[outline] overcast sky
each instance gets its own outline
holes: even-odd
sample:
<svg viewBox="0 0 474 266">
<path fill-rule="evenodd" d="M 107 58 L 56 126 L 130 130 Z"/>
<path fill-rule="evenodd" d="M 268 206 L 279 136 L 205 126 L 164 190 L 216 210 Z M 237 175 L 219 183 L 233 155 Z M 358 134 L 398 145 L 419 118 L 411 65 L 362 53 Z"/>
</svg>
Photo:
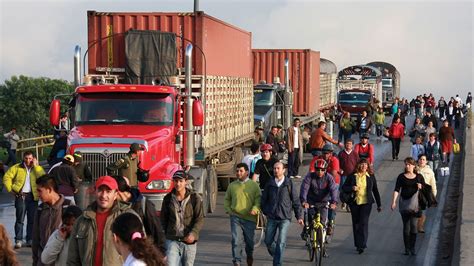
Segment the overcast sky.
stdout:
<svg viewBox="0 0 474 266">
<path fill-rule="evenodd" d="M 410 97 L 427 92 L 433 92 L 435 96 L 450 96 L 458 93 L 464 98 L 474 85 L 473 55 L 474 45 L 474 5 L 472 1 L 457 2 L 405 1 L 321 1 L 268 0 L 252 1 L 200 0 L 200 10 L 253 33 L 253 48 L 285 48 L 312 49 L 321 52 L 321 56 L 334 62 L 339 70 L 350 65 L 363 64 L 372 61 L 386 61 L 396 66 L 401 74 L 401 96 Z M 107 11 L 193 11 L 193 0 L 155 1 L 120 0 L 80 1 L 55 0 L 47 1 L 0 0 L 0 37 L 0 83 L 14 75 L 41 76 L 73 80 L 72 58 L 74 47 L 77 43 L 84 48 L 87 42 L 86 10 Z"/>
</svg>

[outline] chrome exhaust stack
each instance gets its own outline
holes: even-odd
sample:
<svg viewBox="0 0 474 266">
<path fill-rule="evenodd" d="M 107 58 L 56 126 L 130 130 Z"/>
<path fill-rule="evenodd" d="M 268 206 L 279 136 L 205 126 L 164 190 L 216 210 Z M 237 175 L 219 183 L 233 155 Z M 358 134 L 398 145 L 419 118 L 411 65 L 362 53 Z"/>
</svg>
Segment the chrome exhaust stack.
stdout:
<svg viewBox="0 0 474 266">
<path fill-rule="evenodd" d="M 293 99 L 293 94 L 292 90 L 290 86 L 289 73 L 289 60 L 285 58 L 284 69 L 285 90 L 284 97 L 285 105 L 283 126 L 286 129 L 292 126 L 292 119 Z"/>
<path fill-rule="evenodd" d="M 81 69 L 80 71 L 81 65 L 81 61 L 80 63 L 81 57 L 81 47 L 78 45 L 77 44 L 75 48 L 74 59 L 74 83 L 75 87 L 78 87 L 81 83 Z"/>
<path fill-rule="evenodd" d="M 186 100 L 185 121 L 185 127 L 184 131 L 186 136 L 186 150 L 185 154 L 184 161 L 185 166 L 194 166 L 195 164 L 194 150 L 195 144 L 194 132 L 193 119 L 193 115 L 192 111 L 193 109 L 192 88 L 191 84 L 192 66 L 192 52 L 193 48 L 192 44 L 188 44 L 186 48 L 185 57 L 185 88 L 186 86 L 185 95 Z"/>
</svg>

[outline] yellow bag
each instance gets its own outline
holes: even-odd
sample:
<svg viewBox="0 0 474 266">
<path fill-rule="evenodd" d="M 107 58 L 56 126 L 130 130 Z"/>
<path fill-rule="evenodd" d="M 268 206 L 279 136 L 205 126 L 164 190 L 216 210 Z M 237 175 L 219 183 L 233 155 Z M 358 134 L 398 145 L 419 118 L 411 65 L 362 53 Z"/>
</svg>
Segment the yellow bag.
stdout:
<svg viewBox="0 0 474 266">
<path fill-rule="evenodd" d="M 453 146 L 453 152 L 456 154 L 460 152 L 460 147 L 459 143 L 454 143 Z"/>
</svg>

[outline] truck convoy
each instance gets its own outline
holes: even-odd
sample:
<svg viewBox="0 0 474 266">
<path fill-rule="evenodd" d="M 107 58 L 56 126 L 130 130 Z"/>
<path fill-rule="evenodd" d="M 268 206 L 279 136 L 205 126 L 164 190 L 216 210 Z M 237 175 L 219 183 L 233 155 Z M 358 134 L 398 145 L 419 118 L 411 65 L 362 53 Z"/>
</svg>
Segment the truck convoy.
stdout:
<svg viewBox="0 0 474 266">
<path fill-rule="evenodd" d="M 381 72 L 374 67 L 365 65 L 358 65 L 345 68 L 338 73 L 337 85 L 338 87 L 338 109 L 341 111 L 350 112 L 352 116 L 358 116 L 362 111 L 366 109 L 367 105 L 375 101 L 381 102 L 382 98 Z"/>
<path fill-rule="evenodd" d="M 303 125 L 314 121 L 319 117 L 320 111 L 320 53 L 307 49 L 253 49 L 253 78 L 255 83 L 254 94 L 254 124 L 263 127 L 265 132 L 269 131 L 271 126 L 282 124 L 285 129 L 290 127 L 294 118 L 299 118 Z M 280 83 L 283 79 L 284 84 Z"/>
<path fill-rule="evenodd" d="M 392 105 L 395 99 L 400 97 L 400 73 L 392 64 L 385 62 L 377 61 L 366 64 L 376 68 L 382 73 L 382 106 L 385 112 L 386 113 L 390 114 Z"/>
<path fill-rule="evenodd" d="M 84 161 L 90 165 L 95 178 L 106 174 L 106 167 L 126 154 L 131 143 L 139 143 L 145 150 L 140 156 L 140 168 L 150 171 L 147 182 L 139 182 L 138 187 L 143 194 L 155 203 L 157 210 L 161 209 L 163 197 L 173 188 L 172 179 L 173 172 L 185 166 L 194 178 L 192 184 L 195 190 L 203 195 L 204 209 L 212 213 L 216 207 L 218 181 L 224 186 L 234 174 L 235 164 L 241 161 L 243 144 L 253 138 L 254 125 L 253 114 L 253 89 L 251 55 L 251 33 L 245 31 L 201 12 L 187 13 L 105 13 L 88 11 L 88 73 L 81 80 L 80 67 L 81 57 L 80 48 L 76 46 L 75 63 L 75 92 L 70 96 L 68 108 L 72 126 L 68 139 L 68 153 L 80 151 Z M 58 96 L 51 104 L 50 121 L 55 126 L 59 125 L 60 103 Z"/>
</svg>

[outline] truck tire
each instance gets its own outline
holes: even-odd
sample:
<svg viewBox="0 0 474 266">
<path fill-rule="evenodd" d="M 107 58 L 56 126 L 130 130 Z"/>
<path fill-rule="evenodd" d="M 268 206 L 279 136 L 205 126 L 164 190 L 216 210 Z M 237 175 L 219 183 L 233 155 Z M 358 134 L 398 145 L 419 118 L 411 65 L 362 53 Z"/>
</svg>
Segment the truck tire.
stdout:
<svg viewBox="0 0 474 266">
<path fill-rule="evenodd" d="M 209 186 L 207 186 L 208 196 L 208 207 L 207 211 L 212 214 L 216 209 L 217 201 L 218 187 L 217 178 L 217 174 L 214 166 L 210 165 L 212 166 L 208 166 L 207 171 L 207 178 L 208 182 L 205 183 Z"/>
<path fill-rule="evenodd" d="M 209 195 L 208 188 L 209 184 L 209 179 L 207 176 L 207 171 L 203 171 L 206 172 L 205 177 L 204 183 L 204 187 L 203 191 L 201 195 L 202 198 L 203 212 L 204 217 L 206 217 L 208 212 L 209 206 Z"/>
</svg>

